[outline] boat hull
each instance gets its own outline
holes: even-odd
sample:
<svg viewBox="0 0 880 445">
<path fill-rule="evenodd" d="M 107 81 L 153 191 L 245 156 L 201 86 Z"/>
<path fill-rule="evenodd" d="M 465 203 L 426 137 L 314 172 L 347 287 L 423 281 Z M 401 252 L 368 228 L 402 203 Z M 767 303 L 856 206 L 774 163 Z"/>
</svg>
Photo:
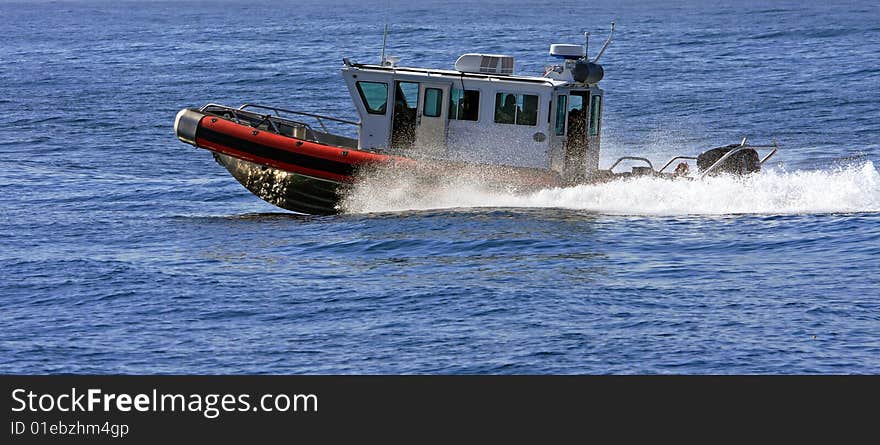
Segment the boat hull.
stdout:
<svg viewBox="0 0 880 445">
<path fill-rule="evenodd" d="M 308 176 L 246 161 L 229 155 L 213 152 L 214 157 L 217 162 L 228 170 L 231 175 L 248 190 L 265 201 L 281 208 L 295 212 L 316 215 L 330 215 L 339 213 L 338 207 L 341 197 L 342 183 Z"/>
<path fill-rule="evenodd" d="M 402 173 L 413 183 L 435 184 L 453 176 L 479 179 L 492 178 L 491 185 L 507 191 L 514 189 L 525 191 L 561 185 L 560 175 L 548 170 L 464 163 L 432 159 L 416 159 L 336 146 L 299 138 L 260 126 L 259 115 L 250 123 L 241 121 L 237 115 L 234 119 L 185 108 L 179 112 L 175 121 L 175 131 L 179 139 L 194 146 L 212 151 L 217 162 L 224 167 L 248 190 L 269 203 L 288 210 L 307 214 L 326 215 L 340 213 L 339 206 L 347 189 L 360 178 L 372 172 L 381 171 L 398 175 Z"/>
<path fill-rule="evenodd" d="M 284 209 L 307 214 L 324 215 L 337 214 L 343 186 L 353 181 L 357 170 L 366 165 L 391 162 L 391 157 L 359 151 L 351 148 L 326 145 L 283 135 L 192 109 L 184 109 L 179 112 L 175 121 L 175 132 L 181 141 L 213 152 L 214 159 L 248 190 L 265 201 Z"/>
</svg>

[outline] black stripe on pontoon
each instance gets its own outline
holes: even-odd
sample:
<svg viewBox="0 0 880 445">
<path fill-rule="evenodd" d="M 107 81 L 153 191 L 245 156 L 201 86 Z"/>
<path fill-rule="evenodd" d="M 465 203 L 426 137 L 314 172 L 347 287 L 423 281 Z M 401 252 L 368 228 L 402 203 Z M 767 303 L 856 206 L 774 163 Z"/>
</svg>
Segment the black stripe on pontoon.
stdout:
<svg viewBox="0 0 880 445">
<path fill-rule="evenodd" d="M 354 174 L 355 167 L 351 164 L 324 159 L 307 155 L 274 148 L 218 132 L 201 126 L 198 130 L 198 137 L 240 151 L 264 158 L 314 170 L 349 176 Z"/>
</svg>

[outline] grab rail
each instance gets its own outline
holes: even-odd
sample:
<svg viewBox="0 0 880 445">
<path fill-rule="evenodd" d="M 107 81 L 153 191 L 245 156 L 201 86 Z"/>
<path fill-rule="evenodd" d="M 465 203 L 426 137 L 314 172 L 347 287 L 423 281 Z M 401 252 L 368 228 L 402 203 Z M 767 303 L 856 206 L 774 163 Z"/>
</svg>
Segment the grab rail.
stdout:
<svg viewBox="0 0 880 445">
<path fill-rule="evenodd" d="M 624 156 L 620 158 L 609 167 L 608 170 L 609 171 L 613 170 L 619 163 L 625 160 L 637 160 L 646 162 L 651 169 L 654 170 L 653 164 L 647 158 L 641 157 Z"/>
<path fill-rule="evenodd" d="M 232 107 L 220 104 L 214 103 L 208 103 L 199 109 L 200 112 L 204 113 L 210 108 L 220 108 L 226 111 L 231 112 L 234 118 L 236 123 L 241 124 L 236 109 Z"/>
<path fill-rule="evenodd" d="M 273 128 L 278 129 L 273 120 L 275 117 L 269 114 L 261 114 L 243 110 L 229 106 L 215 103 L 208 103 L 199 109 L 200 112 L 204 113 L 213 108 L 222 110 L 223 114 L 230 113 L 236 123 L 242 124 L 241 117 L 239 116 L 239 112 L 245 113 L 252 118 L 262 118 L 256 125 L 250 124 L 248 125 L 258 126 L 267 121 Z M 306 128 L 311 129 L 310 125 L 304 122 L 295 121 L 276 116 L 281 121 L 302 126 Z"/>
<path fill-rule="evenodd" d="M 324 132 L 329 132 L 324 124 L 323 120 L 328 120 L 358 127 L 362 126 L 361 122 L 356 122 L 338 118 L 316 114 L 268 106 L 247 103 L 240 106 L 237 110 L 245 111 L 246 108 L 253 108 L 274 111 L 277 117 L 281 117 L 280 112 L 315 118 L 318 123 Z"/>
<path fill-rule="evenodd" d="M 676 156 L 668 161 L 659 171 L 658 169 L 658 173 L 661 173 L 667 168 L 675 161 L 681 159 L 693 160 L 697 160 L 697 157 L 689 156 Z"/>
<path fill-rule="evenodd" d="M 245 104 L 237 108 L 215 103 L 209 103 L 200 108 L 200 112 L 204 112 L 210 108 L 218 108 L 231 113 L 237 123 L 242 124 L 238 112 L 248 113 L 253 116 L 259 116 L 263 118 L 263 122 L 268 121 L 270 125 L 277 130 L 271 114 L 262 114 L 246 110 L 246 108 L 253 108 L 273 111 L 276 118 L 290 123 L 303 126 L 311 131 L 312 127 L 307 123 L 294 120 L 281 116 L 280 112 L 310 117 L 314 118 L 321 127 L 324 133 L 330 133 L 322 120 L 328 120 L 354 126 L 360 128 L 361 123 L 337 118 L 310 113 L 303 112 L 253 104 Z"/>
<path fill-rule="evenodd" d="M 773 146 L 773 150 L 764 157 L 764 158 L 760 160 L 760 164 L 762 165 L 770 158 L 774 155 L 775 155 L 778 150 L 778 145 L 777 145 L 775 140 L 774 139 Z M 757 147 L 760 148 L 769 148 L 769 146 L 765 147 Z"/>
</svg>

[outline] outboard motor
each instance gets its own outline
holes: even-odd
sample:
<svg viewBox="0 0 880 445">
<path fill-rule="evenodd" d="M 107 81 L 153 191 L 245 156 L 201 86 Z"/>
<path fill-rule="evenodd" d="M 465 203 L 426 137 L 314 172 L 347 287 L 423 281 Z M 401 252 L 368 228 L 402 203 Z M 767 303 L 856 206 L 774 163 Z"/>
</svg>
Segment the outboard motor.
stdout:
<svg viewBox="0 0 880 445">
<path fill-rule="evenodd" d="M 711 171 L 710 174 L 727 173 L 743 175 L 760 171 L 761 167 L 761 161 L 756 150 L 751 148 L 746 148 L 730 156 L 720 165 Z M 711 149 L 700 154 L 697 158 L 697 164 L 700 171 L 705 171 L 711 167 L 729 152 L 740 147 L 742 144 L 732 144 L 730 145 Z"/>
</svg>

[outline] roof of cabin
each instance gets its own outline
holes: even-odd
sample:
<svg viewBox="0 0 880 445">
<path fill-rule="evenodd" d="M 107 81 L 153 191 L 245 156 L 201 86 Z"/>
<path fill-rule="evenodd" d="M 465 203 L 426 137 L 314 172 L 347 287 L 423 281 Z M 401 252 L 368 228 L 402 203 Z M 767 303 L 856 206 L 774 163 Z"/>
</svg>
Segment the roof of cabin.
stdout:
<svg viewBox="0 0 880 445">
<path fill-rule="evenodd" d="M 504 75 L 463 72 L 454 70 L 434 69 L 424 68 L 393 66 L 393 67 L 377 65 L 351 63 L 348 67 L 361 70 L 396 73 L 431 74 L 437 74 L 450 77 L 478 79 L 495 79 L 501 81 L 505 81 L 535 83 L 557 86 L 569 84 L 569 82 L 552 79 L 544 77 L 532 76 Z"/>
</svg>

